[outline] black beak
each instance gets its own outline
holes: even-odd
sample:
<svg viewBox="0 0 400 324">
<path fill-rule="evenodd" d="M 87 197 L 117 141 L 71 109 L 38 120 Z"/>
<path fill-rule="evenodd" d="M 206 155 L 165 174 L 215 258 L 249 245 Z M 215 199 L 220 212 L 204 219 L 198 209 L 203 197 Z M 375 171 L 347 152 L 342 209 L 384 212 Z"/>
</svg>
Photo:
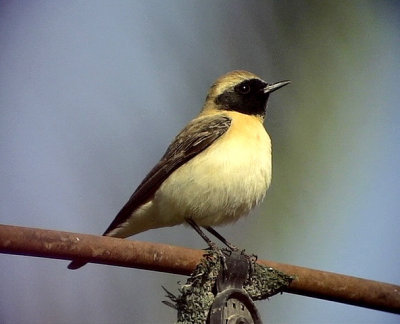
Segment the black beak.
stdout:
<svg viewBox="0 0 400 324">
<path fill-rule="evenodd" d="M 286 80 L 284 81 L 277 82 L 273 84 L 267 84 L 263 90 L 264 92 L 264 94 L 269 94 L 285 86 L 292 82 L 288 80 Z"/>
</svg>

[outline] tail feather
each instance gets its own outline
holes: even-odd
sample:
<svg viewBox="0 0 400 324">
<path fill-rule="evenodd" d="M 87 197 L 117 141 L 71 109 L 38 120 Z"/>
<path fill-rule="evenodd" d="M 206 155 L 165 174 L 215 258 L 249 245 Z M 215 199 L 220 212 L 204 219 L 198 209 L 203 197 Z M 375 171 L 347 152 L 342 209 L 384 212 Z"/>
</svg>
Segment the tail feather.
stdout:
<svg viewBox="0 0 400 324">
<path fill-rule="evenodd" d="M 148 229 L 152 227 L 141 228 L 138 230 L 134 231 L 133 229 L 125 225 L 131 225 L 127 222 L 121 225 L 114 228 L 111 228 L 111 226 L 102 234 L 103 236 L 119 238 L 125 238 L 130 236 Z M 74 270 L 78 269 L 82 267 L 88 263 L 88 261 L 84 260 L 72 260 L 72 262 L 67 266 L 69 270 Z"/>
<path fill-rule="evenodd" d="M 72 260 L 67 267 L 68 269 L 72 270 L 76 270 L 82 267 L 88 263 L 88 261 L 84 260 Z M 114 236 L 106 232 L 102 235 L 105 236 Z"/>
<path fill-rule="evenodd" d="M 74 260 L 68 265 L 68 269 L 73 270 L 74 270 L 78 269 L 87 264 L 87 262 L 85 261 L 78 260 Z"/>
</svg>

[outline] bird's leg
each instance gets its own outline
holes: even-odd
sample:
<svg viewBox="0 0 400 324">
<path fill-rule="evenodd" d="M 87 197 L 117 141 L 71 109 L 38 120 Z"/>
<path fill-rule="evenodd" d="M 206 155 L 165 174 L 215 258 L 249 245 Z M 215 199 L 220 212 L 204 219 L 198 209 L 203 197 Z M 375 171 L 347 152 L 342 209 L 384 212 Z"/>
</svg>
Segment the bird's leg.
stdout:
<svg viewBox="0 0 400 324">
<path fill-rule="evenodd" d="M 224 244 L 232 251 L 238 251 L 239 249 L 235 246 L 229 242 L 220 234 L 214 229 L 212 227 L 208 226 L 204 227 L 204 228 L 218 239 Z"/>
<path fill-rule="evenodd" d="M 222 264 L 224 270 L 227 271 L 226 258 L 224 254 L 220 248 L 218 248 L 216 244 L 209 239 L 201 229 L 195 222 L 193 219 L 187 218 L 186 217 L 186 222 L 198 233 L 209 246 L 210 248 L 218 253 L 220 257 Z"/>
<path fill-rule="evenodd" d="M 187 218 L 186 221 L 203 239 L 209 246 L 212 249 L 216 250 L 218 249 L 215 243 L 210 240 L 201 229 L 195 222 L 193 219 Z"/>
</svg>

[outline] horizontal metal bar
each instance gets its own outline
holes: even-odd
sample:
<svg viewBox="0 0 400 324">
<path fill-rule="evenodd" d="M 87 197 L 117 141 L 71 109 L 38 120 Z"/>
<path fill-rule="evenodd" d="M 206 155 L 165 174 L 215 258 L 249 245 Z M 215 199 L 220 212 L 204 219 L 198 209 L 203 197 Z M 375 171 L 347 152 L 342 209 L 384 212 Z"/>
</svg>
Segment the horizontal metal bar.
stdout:
<svg viewBox="0 0 400 324">
<path fill-rule="evenodd" d="M 107 237 L 39 229 L 4 225 L 0 225 L 0 252 L 2 253 L 71 260 L 75 259 L 90 260 L 90 262 L 151 270 L 188 275 L 192 272 L 201 259 L 204 251 L 162 244 L 127 240 Z M 263 260 L 258 260 L 260 264 L 275 268 L 290 275 L 294 275 L 295 279 L 285 292 L 349 304 L 393 313 L 400 314 L 400 286 L 328 272 Z"/>
</svg>

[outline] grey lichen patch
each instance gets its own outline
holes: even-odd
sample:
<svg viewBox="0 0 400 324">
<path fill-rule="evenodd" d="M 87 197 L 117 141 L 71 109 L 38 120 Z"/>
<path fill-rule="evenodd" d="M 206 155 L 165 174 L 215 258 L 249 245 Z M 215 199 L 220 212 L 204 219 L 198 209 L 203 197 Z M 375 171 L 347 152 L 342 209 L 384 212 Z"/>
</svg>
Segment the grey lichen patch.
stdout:
<svg viewBox="0 0 400 324">
<path fill-rule="evenodd" d="M 175 296 L 168 292 L 168 297 L 173 303 L 174 308 L 176 308 L 178 313 L 177 318 L 177 324 L 189 324 L 187 323 L 201 324 L 206 323 L 209 310 L 214 300 L 216 292 L 215 283 L 218 275 L 221 269 L 220 255 L 216 251 L 211 251 L 203 257 L 203 258 L 192 274 L 187 280 L 185 284 L 181 284 L 179 288 L 179 295 Z M 282 292 L 285 287 L 287 287 L 294 278 L 270 267 L 254 264 L 250 273 L 244 285 L 244 288 L 253 300 L 258 300 L 265 299 L 278 293 Z M 167 306 L 172 303 L 166 302 Z"/>
<path fill-rule="evenodd" d="M 264 266 L 256 263 L 252 274 L 245 283 L 244 288 L 253 300 L 258 300 L 265 299 L 283 291 L 286 286 L 287 288 L 295 277 L 288 275 L 273 268 Z"/>
</svg>

